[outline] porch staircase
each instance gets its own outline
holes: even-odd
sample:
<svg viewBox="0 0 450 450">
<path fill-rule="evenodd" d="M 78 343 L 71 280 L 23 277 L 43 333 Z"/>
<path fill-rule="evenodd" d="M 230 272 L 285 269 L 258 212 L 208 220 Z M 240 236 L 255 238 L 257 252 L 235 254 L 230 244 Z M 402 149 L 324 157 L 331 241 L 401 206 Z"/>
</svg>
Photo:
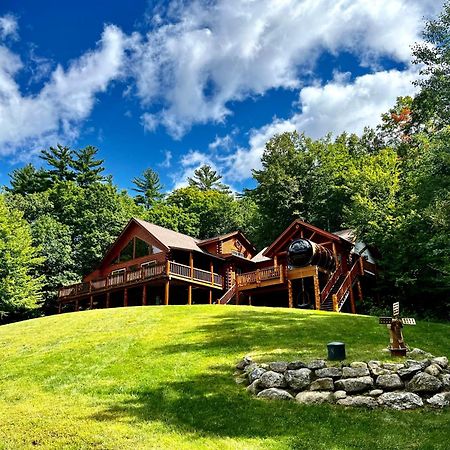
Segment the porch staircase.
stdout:
<svg viewBox="0 0 450 450">
<path fill-rule="evenodd" d="M 229 304 L 234 298 L 235 300 L 236 292 L 236 284 L 233 284 L 224 294 L 222 297 L 218 299 L 217 303 L 220 304 Z"/>
<path fill-rule="evenodd" d="M 346 277 L 344 274 L 340 274 L 337 278 L 335 282 L 332 286 L 328 294 L 323 302 L 321 302 L 321 306 L 320 309 L 322 310 L 329 311 L 333 311 L 333 294 L 334 296 L 342 285 Z"/>
<path fill-rule="evenodd" d="M 344 275 L 342 268 L 340 264 L 335 271 L 330 277 L 327 283 L 321 293 L 321 299 L 320 310 L 340 312 L 350 296 L 350 291 L 360 275 L 364 275 L 364 267 L 361 258 L 355 259 L 355 261 L 350 270 Z"/>
</svg>

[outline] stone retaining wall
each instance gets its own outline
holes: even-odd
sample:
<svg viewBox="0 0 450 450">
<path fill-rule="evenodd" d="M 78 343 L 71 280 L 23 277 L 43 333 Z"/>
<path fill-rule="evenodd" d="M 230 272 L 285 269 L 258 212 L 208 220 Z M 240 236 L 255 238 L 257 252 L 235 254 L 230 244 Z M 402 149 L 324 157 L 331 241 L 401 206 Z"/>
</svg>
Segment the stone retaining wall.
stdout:
<svg viewBox="0 0 450 450">
<path fill-rule="evenodd" d="M 447 357 L 416 359 L 409 359 L 401 363 L 383 363 L 374 360 L 366 362 L 361 361 L 331 366 L 324 360 L 319 359 L 306 363 L 301 361 L 287 362 L 279 361 L 266 364 L 255 362 L 247 355 L 236 366 L 236 383 L 246 384 L 249 392 L 260 398 L 291 400 L 306 404 L 334 403 L 344 406 L 358 406 L 370 408 L 385 407 L 399 410 L 412 409 L 428 406 L 438 408 L 448 407 L 450 403 L 450 373 Z"/>
</svg>

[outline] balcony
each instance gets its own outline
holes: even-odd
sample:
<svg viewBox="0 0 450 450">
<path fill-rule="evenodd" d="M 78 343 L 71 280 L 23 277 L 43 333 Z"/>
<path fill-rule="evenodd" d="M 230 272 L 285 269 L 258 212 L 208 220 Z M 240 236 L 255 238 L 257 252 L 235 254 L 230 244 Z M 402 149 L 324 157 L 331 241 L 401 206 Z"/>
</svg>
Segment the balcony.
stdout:
<svg viewBox="0 0 450 450">
<path fill-rule="evenodd" d="M 64 299 L 70 297 L 77 297 L 86 296 L 117 288 L 137 285 L 147 281 L 158 279 L 176 279 L 185 281 L 199 285 L 221 289 L 223 288 L 223 277 L 216 273 L 195 268 L 168 260 L 166 263 L 144 267 L 136 271 L 132 271 L 111 275 L 105 278 L 95 280 L 62 287 L 59 291 L 59 298 Z"/>
</svg>

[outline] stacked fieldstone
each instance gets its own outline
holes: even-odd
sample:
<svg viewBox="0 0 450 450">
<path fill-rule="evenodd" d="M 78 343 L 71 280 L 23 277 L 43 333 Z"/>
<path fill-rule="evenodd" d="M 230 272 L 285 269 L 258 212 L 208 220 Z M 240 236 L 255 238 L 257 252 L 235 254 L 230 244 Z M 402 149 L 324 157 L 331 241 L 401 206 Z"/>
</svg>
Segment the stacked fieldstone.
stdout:
<svg viewBox="0 0 450 450">
<path fill-rule="evenodd" d="M 450 373 L 447 357 L 428 358 L 419 360 L 409 359 L 402 363 L 383 363 L 379 361 L 355 362 L 338 366 L 328 366 L 325 360 L 316 360 L 306 363 L 300 361 L 288 362 L 256 363 L 247 355 L 236 366 L 236 382 L 246 384 L 249 392 L 261 398 L 288 400 L 295 400 L 300 403 L 309 404 L 334 403 L 345 406 L 360 406 L 369 408 L 386 407 L 399 410 L 420 408 L 426 405 L 437 408 L 450 407 Z"/>
</svg>

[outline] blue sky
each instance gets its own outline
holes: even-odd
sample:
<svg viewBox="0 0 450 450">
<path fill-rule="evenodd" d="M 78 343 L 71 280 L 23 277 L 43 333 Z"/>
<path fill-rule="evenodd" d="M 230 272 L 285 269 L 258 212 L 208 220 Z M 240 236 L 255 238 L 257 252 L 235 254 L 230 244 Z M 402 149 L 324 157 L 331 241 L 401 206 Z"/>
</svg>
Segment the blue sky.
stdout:
<svg viewBox="0 0 450 450">
<path fill-rule="evenodd" d="M 0 5 L 0 184 L 7 183 L 9 172 L 31 160 L 35 162 L 38 151 L 58 142 L 77 148 L 90 144 L 98 147 L 107 169 L 120 187 L 130 188 L 132 179 L 148 167 L 157 170 L 167 190 L 182 185 L 195 168 L 204 163 L 212 164 L 236 190 L 252 186 L 251 169 L 259 168 L 264 144 L 274 133 L 296 129 L 314 137 L 345 131 L 360 133 L 365 125 L 376 126 L 382 113 L 395 103 L 395 97 L 414 93 L 412 81 L 418 77 L 417 67 L 410 64 L 410 45 L 419 40 L 424 18 L 435 17 L 443 3 L 429 0 L 338 0 L 267 0 L 129 1 L 65 1 L 1 0 Z"/>
</svg>

